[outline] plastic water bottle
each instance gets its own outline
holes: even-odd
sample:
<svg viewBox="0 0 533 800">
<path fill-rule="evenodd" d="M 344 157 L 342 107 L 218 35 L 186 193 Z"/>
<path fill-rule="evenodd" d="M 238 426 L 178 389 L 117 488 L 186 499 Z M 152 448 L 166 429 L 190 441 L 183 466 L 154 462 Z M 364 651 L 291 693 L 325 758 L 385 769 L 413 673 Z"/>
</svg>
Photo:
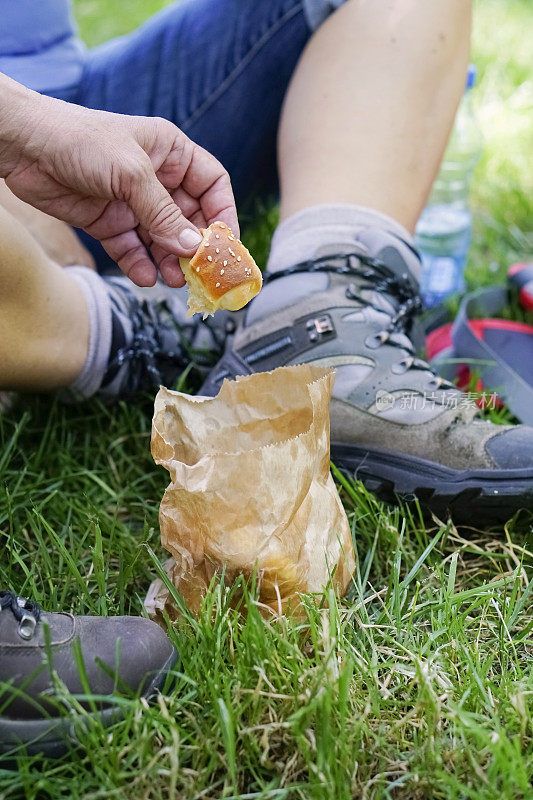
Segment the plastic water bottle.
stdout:
<svg viewBox="0 0 533 800">
<path fill-rule="evenodd" d="M 457 114 L 454 128 L 443 161 L 440 172 L 434 184 L 428 204 L 422 213 L 415 231 L 415 243 L 422 257 L 422 269 L 421 292 L 427 308 L 438 304 L 447 296 L 465 290 L 464 270 L 471 239 L 472 219 L 469 204 L 469 193 L 472 174 L 481 154 L 482 138 L 473 107 L 471 90 L 475 84 L 477 72 L 472 64 L 468 71 L 465 93 Z"/>
</svg>

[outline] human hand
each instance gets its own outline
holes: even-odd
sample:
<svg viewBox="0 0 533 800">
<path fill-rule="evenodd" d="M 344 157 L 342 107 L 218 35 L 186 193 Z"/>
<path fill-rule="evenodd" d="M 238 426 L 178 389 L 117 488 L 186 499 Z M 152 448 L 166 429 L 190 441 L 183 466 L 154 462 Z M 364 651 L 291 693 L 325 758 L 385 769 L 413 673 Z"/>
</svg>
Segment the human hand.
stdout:
<svg viewBox="0 0 533 800">
<path fill-rule="evenodd" d="M 153 285 L 157 276 L 156 265 L 168 286 L 182 286 L 184 281 L 177 256 L 191 257 L 201 238 L 197 227 L 206 227 L 217 219 L 226 222 L 238 237 L 239 229 L 229 175 L 214 157 L 194 143 L 173 124 L 161 118 L 132 117 L 87 109 L 29 91 L 4 76 L 0 76 L 0 88 L 7 99 L 0 114 L 0 173 L 10 190 L 21 199 L 46 213 L 85 230 L 100 241 L 108 253 L 132 281 L 141 286 Z"/>
</svg>

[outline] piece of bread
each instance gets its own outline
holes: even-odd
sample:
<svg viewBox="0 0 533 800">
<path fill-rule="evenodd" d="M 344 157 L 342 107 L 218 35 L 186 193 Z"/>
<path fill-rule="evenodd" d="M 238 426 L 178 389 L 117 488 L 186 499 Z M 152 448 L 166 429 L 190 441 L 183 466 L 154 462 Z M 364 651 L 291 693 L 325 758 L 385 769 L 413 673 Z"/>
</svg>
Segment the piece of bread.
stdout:
<svg viewBox="0 0 533 800">
<path fill-rule="evenodd" d="M 258 294 L 262 286 L 262 275 L 249 252 L 241 242 L 232 234 L 231 230 L 225 223 L 218 221 L 213 223 L 206 229 L 201 229 L 203 239 L 192 259 L 180 258 L 180 264 L 189 290 L 187 315 L 191 316 L 196 313 L 203 313 L 204 318 L 220 309 L 235 311 L 240 309 Z"/>
</svg>

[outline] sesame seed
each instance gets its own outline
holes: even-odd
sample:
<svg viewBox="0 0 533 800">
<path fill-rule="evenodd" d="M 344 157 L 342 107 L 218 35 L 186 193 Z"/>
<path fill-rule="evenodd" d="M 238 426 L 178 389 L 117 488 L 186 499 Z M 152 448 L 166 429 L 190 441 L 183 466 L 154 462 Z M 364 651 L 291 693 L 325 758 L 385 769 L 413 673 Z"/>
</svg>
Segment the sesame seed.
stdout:
<svg viewBox="0 0 533 800">
<path fill-rule="evenodd" d="M 228 248 L 230 254 L 234 257 L 235 257 L 235 252 L 230 248 Z"/>
<path fill-rule="evenodd" d="M 196 269 L 197 274 L 200 270 L 200 268 L 198 265 L 196 268 Z"/>
<path fill-rule="evenodd" d="M 211 261 L 213 260 L 211 256 L 209 254 L 207 257 L 208 261 L 212 262 Z"/>
<path fill-rule="evenodd" d="M 241 256 L 238 256 L 237 259 L 238 262 L 242 261 L 241 260 Z"/>
<path fill-rule="evenodd" d="M 229 240 L 233 241 L 236 239 L 231 235 L 228 236 Z"/>
<path fill-rule="evenodd" d="M 217 254 L 220 253 L 220 249 L 218 248 L 216 248 L 216 252 Z"/>
<path fill-rule="evenodd" d="M 220 287 L 220 282 L 217 282 L 216 285 L 216 287 Z"/>
<path fill-rule="evenodd" d="M 204 246 L 207 247 L 209 246 L 209 242 L 205 242 Z"/>
<path fill-rule="evenodd" d="M 223 270 L 225 269 L 221 269 L 220 274 L 221 275 L 223 275 L 225 271 Z"/>
<path fill-rule="evenodd" d="M 224 268 L 226 265 L 227 267 L 227 262 L 228 264 L 227 260 L 224 260 L 223 263 Z"/>
<path fill-rule="evenodd" d="M 219 234 L 215 234 L 215 238 L 218 239 L 220 238 Z"/>
</svg>

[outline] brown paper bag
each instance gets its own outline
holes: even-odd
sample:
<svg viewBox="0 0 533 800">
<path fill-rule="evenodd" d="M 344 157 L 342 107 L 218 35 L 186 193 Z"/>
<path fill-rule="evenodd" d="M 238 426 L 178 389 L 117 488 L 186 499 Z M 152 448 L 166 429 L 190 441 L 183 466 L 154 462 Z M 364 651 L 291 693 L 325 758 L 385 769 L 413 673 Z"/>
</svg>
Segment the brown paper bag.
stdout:
<svg viewBox="0 0 533 800">
<path fill-rule="evenodd" d="M 340 594 L 346 590 L 355 565 L 349 524 L 329 470 L 329 402 L 334 381 L 333 371 L 302 364 L 225 382 L 216 398 L 195 397 L 161 388 L 156 397 L 152 431 L 152 453 L 156 462 L 168 470 L 172 479 L 164 494 L 159 514 L 162 544 L 174 558 L 166 564 L 166 571 L 192 611 L 196 611 L 214 574 L 223 571 L 227 585 L 238 575 L 257 573 L 260 586 L 260 601 L 278 614 L 298 604 L 297 593 L 319 592 L 330 582 Z M 153 582 L 145 605 L 153 617 L 164 607 L 173 614 L 164 582 Z"/>
</svg>

